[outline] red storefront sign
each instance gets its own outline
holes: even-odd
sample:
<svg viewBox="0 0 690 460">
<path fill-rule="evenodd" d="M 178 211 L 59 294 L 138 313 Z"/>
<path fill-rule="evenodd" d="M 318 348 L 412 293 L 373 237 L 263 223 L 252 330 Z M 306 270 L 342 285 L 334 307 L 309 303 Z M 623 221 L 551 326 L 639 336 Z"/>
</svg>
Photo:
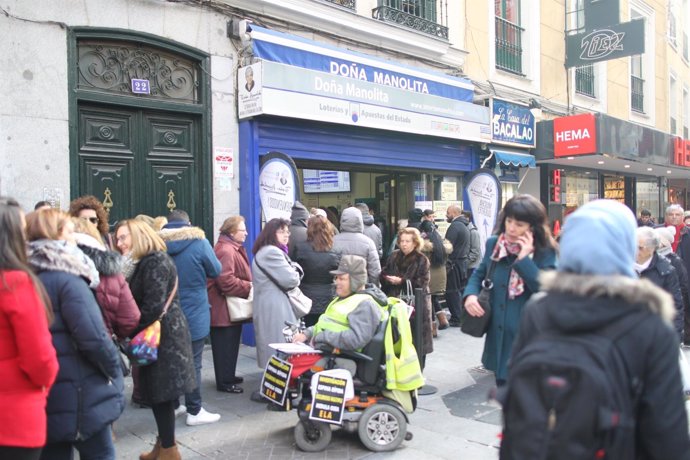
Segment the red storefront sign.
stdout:
<svg viewBox="0 0 690 460">
<path fill-rule="evenodd" d="M 560 203 L 561 193 L 561 171 L 558 169 L 553 169 L 551 177 L 551 190 L 550 201 L 556 203 Z"/>
<path fill-rule="evenodd" d="M 584 114 L 554 119 L 554 157 L 563 157 L 596 153 L 596 120 L 594 114 Z"/>
<path fill-rule="evenodd" d="M 673 164 L 680 166 L 690 167 L 690 140 L 685 140 L 679 137 L 674 137 L 674 145 L 672 161 Z"/>
</svg>

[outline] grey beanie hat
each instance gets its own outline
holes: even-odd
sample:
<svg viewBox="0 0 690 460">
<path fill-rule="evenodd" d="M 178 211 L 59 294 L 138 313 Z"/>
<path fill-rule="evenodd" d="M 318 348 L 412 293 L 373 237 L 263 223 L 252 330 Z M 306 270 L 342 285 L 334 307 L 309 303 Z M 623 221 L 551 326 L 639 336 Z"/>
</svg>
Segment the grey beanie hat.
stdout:
<svg viewBox="0 0 690 460">
<path fill-rule="evenodd" d="M 352 292 L 358 291 L 361 287 L 365 285 L 367 280 L 367 261 L 362 257 L 354 255 L 343 255 L 340 261 L 337 269 L 330 272 L 333 275 L 346 274 L 350 274 L 350 287 Z"/>
</svg>

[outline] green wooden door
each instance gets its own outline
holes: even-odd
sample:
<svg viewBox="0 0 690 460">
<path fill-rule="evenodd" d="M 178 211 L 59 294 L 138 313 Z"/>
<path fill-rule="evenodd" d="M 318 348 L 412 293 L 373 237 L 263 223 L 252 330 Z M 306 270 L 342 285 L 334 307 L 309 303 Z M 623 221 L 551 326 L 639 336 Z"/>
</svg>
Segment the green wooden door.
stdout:
<svg viewBox="0 0 690 460">
<path fill-rule="evenodd" d="M 202 224 L 203 194 L 194 192 L 199 190 L 201 182 L 201 129 L 200 116 L 153 110 L 144 110 L 83 103 L 78 106 L 78 124 L 77 131 L 78 145 L 79 195 L 92 194 L 99 198 L 110 211 L 109 220 L 111 225 L 119 220 L 145 214 L 152 216 L 166 215 L 173 209 L 182 209 L 188 212 L 193 223 Z"/>
</svg>

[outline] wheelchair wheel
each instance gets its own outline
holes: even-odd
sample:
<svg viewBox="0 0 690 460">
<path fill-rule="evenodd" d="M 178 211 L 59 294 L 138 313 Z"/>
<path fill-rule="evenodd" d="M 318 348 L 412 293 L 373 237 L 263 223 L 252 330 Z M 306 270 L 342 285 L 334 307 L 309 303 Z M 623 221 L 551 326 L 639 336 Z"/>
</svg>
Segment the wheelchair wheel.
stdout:
<svg viewBox="0 0 690 460">
<path fill-rule="evenodd" d="M 324 450 L 330 443 L 332 436 L 331 426 L 327 423 L 311 421 L 306 422 L 299 421 L 294 430 L 294 435 L 295 441 L 299 449 L 306 452 L 319 452 Z"/>
<path fill-rule="evenodd" d="M 376 404 L 366 409 L 359 420 L 358 430 L 358 434 L 362 442 L 367 449 L 376 452 L 391 451 L 397 448 L 405 438 L 407 430 L 407 422 L 403 413 L 397 408 L 393 406 L 385 404 Z"/>
</svg>

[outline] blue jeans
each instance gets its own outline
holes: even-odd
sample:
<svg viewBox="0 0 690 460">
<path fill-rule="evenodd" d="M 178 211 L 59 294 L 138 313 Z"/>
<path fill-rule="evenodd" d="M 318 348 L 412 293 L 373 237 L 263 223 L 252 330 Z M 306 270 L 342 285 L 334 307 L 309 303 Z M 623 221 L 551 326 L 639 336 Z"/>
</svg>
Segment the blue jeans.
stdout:
<svg viewBox="0 0 690 460">
<path fill-rule="evenodd" d="M 49 443 L 43 448 L 41 455 L 41 460 L 73 460 L 74 448 L 79 452 L 80 460 L 115 460 L 115 451 L 112 438 L 111 426 L 109 425 L 96 433 L 88 439 L 80 441 Z"/>
<path fill-rule="evenodd" d="M 190 392 L 185 394 L 185 404 L 187 408 L 187 413 L 193 415 L 197 415 L 202 407 L 202 401 L 200 389 L 201 385 L 202 356 L 205 342 L 205 337 L 198 340 L 191 341 L 195 369 L 196 373 L 196 388 Z"/>
</svg>

